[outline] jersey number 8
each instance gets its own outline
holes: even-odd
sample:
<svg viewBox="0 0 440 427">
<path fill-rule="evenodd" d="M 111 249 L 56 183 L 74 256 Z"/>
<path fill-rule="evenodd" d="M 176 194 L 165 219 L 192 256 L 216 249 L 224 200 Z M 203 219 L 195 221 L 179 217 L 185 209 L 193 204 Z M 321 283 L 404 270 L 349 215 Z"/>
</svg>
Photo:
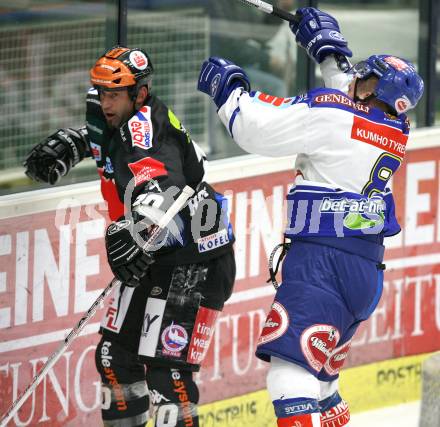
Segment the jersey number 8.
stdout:
<svg viewBox="0 0 440 427">
<path fill-rule="evenodd" d="M 394 155 L 388 153 L 384 153 L 380 155 L 372 169 L 369 180 L 362 190 L 362 194 L 370 198 L 376 193 L 383 192 L 385 188 L 387 183 L 393 174 L 397 171 L 403 161 L 398 157 Z"/>
</svg>

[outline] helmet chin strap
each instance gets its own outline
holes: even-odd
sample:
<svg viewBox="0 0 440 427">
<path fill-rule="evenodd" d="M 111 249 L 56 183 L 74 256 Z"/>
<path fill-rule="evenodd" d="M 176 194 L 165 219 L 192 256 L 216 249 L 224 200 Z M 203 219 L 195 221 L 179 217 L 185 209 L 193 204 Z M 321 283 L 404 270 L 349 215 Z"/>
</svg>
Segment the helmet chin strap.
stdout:
<svg viewBox="0 0 440 427">
<path fill-rule="evenodd" d="M 138 84 L 132 87 L 128 88 L 128 94 L 130 98 L 134 103 L 135 105 L 137 97 L 142 87 L 146 87 L 147 89 L 147 95 L 144 101 L 149 98 L 150 92 L 150 88 L 149 86 L 144 84 L 140 85 Z M 136 111 L 139 110 L 135 108 L 135 106 L 134 105 L 134 110 Z"/>
<path fill-rule="evenodd" d="M 139 91 L 139 89 L 136 84 L 135 86 L 129 87 L 127 88 L 128 94 L 130 98 L 134 103 L 136 99 Z"/>
</svg>

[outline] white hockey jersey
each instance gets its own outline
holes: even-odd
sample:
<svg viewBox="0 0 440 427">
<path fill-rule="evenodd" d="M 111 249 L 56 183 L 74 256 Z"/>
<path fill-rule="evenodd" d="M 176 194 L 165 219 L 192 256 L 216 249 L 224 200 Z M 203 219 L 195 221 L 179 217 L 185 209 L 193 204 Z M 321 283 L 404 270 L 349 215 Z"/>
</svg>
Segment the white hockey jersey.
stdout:
<svg viewBox="0 0 440 427">
<path fill-rule="evenodd" d="M 378 109 L 356 104 L 343 92 L 336 89 L 320 88 L 294 98 L 279 98 L 259 92 L 242 92 L 240 88 L 234 91 L 218 113 L 234 140 L 246 151 L 264 156 L 277 157 L 297 154 L 296 168 L 299 172 L 295 184 L 287 196 L 288 202 L 289 227 L 286 232 L 286 236 L 356 236 L 364 234 L 378 234 L 384 232 L 386 237 L 399 233 L 400 229 L 395 217 L 393 197 L 385 185 L 399 167 L 404 156 L 409 130 L 409 123 L 405 115 L 391 116 Z"/>
</svg>

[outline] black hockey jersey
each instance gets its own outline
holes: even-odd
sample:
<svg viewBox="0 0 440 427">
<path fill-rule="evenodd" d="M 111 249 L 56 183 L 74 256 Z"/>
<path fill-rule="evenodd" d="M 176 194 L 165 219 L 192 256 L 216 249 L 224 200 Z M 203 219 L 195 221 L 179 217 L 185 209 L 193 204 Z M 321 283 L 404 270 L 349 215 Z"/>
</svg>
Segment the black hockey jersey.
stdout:
<svg viewBox="0 0 440 427">
<path fill-rule="evenodd" d="M 191 138 L 174 113 L 153 94 L 148 97 L 143 107 L 118 129 L 111 129 L 107 126 L 96 89 L 90 89 L 87 98 L 87 112 L 86 116 L 90 150 L 96 162 L 101 181 L 101 192 L 108 204 L 110 219 L 116 220 L 130 210 L 136 199 L 151 196 L 153 206 L 166 211 L 183 187 L 187 184 L 197 191 L 180 215 L 182 227 L 181 237 L 172 248 L 168 247 L 162 248 L 157 254 L 156 261 L 166 264 L 198 262 L 202 260 L 216 257 L 230 249 L 233 242 L 232 228 L 228 221 L 227 200 L 204 181 L 206 157 L 203 152 Z"/>
</svg>

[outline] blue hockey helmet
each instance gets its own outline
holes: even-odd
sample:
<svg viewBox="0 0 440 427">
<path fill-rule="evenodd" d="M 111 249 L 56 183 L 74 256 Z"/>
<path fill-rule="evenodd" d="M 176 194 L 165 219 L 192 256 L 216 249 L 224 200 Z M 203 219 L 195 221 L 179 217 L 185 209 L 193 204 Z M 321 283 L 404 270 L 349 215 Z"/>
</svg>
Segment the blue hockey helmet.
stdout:
<svg viewBox="0 0 440 427">
<path fill-rule="evenodd" d="M 362 61 L 352 67 L 350 72 L 362 79 L 367 78 L 373 74 L 379 79 L 374 94 L 376 98 L 382 101 L 389 106 L 399 114 L 404 113 L 415 107 L 422 96 L 424 88 L 424 84 L 422 79 L 416 71 L 414 65 L 410 62 L 398 57 L 389 55 L 372 55 L 364 61 Z"/>
</svg>

